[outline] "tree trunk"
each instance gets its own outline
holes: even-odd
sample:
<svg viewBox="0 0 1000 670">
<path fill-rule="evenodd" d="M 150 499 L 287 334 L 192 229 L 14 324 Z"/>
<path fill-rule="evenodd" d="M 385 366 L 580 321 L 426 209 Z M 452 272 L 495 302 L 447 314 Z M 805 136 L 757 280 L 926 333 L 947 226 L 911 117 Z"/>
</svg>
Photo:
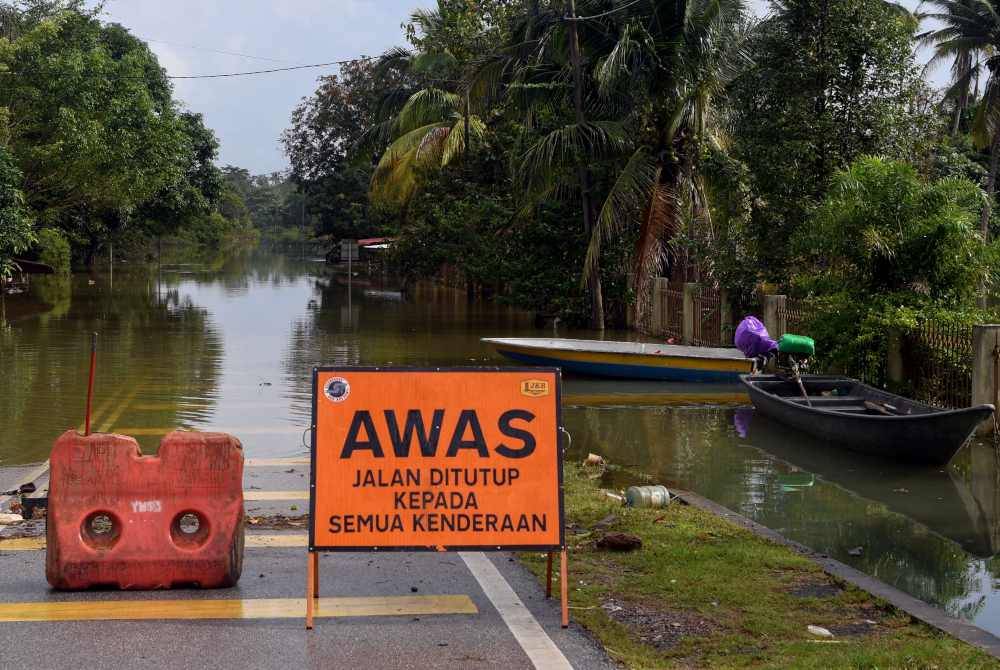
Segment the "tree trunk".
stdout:
<svg viewBox="0 0 1000 670">
<path fill-rule="evenodd" d="M 967 82 L 956 103 L 955 116 L 951 133 L 953 137 L 958 136 L 960 129 L 960 125 L 963 112 L 968 108 L 970 83 Z M 967 54 L 961 54 L 956 57 L 958 60 L 958 76 L 963 77 L 967 76 L 970 69 L 972 68 L 971 55 Z"/>
<path fill-rule="evenodd" d="M 469 153 L 471 145 L 470 122 L 471 105 L 470 104 L 470 94 L 468 90 L 466 90 L 464 104 L 465 108 L 464 121 L 464 138 L 463 167 L 468 170 Z"/>
<path fill-rule="evenodd" d="M 568 0 L 567 4 L 570 50 L 573 69 L 575 118 L 578 125 L 582 126 L 586 122 L 583 107 L 583 79 L 574 0 Z M 599 260 L 595 262 L 587 280 L 590 291 L 591 313 L 591 328 L 604 331 L 604 312 Z M 591 200 L 589 171 L 585 165 L 580 165 L 577 170 L 580 183 L 584 230 L 588 238 L 594 232 L 594 214 Z"/>
<path fill-rule="evenodd" d="M 989 242 L 989 228 L 992 208 L 994 204 L 998 166 L 998 159 L 1000 159 L 1000 129 L 994 132 L 990 150 L 990 166 L 986 186 L 987 200 L 981 212 L 980 231 L 984 242 Z M 982 309 L 987 307 L 987 287 L 984 282 L 980 284 L 979 305 Z"/>
</svg>

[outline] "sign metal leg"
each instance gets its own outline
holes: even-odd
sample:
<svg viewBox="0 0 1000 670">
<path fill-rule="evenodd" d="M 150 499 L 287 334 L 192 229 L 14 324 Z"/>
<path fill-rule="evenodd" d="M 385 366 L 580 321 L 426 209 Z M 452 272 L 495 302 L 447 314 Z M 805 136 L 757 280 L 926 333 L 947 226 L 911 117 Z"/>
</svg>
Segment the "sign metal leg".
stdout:
<svg viewBox="0 0 1000 670">
<path fill-rule="evenodd" d="M 546 579 L 546 598 L 551 598 L 552 594 L 553 568 L 553 552 L 548 552 L 547 556 Z"/>
<path fill-rule="evenodd" d="M 562 617 L 562 628 L 568 628 L 569 624 L 568 593 L 568 551 L 565 547 L 561 549 L 560 560 L 561 603 Z"/>
<path fill-rule="evenodd" d="M 313 629 L 313 624 L 315 596 L 315 589 L 317 581 L 317 554 L 314 552 L 309 552 L 308 558 L 307 573 L 306 606 L 306 629 L 309 630 Z"/>
<path fill-rule="evenodd" d="M 320 595 L 319 590 L 320 579 L 319 574 L 319 552 L 312 552 L 311 557 L 313 565 L 313 599 L 319 599 Z"/>
</svg>

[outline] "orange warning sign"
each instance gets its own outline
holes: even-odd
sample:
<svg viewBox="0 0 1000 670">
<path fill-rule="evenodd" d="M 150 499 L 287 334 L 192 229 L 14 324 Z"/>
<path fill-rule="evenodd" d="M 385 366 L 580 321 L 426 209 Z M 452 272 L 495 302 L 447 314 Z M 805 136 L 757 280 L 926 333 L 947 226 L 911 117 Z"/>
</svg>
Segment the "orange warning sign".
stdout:
<svg viewBox="0 0 1000 670">
<path fill-rule="evenodd" d="M 310 550 L 404 549 L 408 550 L 509 549 L 553 550 L 563 546 L 562 460 L 559 438 L 559 370 L 550 369 L 479 369 L 321 368 L 314 370 Z"/>
</svg>

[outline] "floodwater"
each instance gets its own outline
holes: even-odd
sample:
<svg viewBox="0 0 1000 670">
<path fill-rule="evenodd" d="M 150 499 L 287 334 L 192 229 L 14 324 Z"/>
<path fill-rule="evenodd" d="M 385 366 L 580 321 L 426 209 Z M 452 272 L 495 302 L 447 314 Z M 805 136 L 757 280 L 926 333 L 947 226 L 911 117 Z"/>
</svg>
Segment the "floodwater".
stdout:
<svg viewBox="0 0 1000 670">
<path fill-rule="evenodd" d="M 462 292 L 422 286 L 405 298 L 392 287 L 331 273 L 322 263 L 252 251 L 204 261 L 139 270 L 118 267 L 110 273 L 34 282 L 30 295 L 6 296 L 0 318 L 0 467 L 44 460 L 53 440 L 63 431 L 82 426 L 91 332 L 99 333 L 93 428 L 136 436 L 145 451 L 154 451 L 161 436 L 175 428 L 223 430 L 237 434 L 250 457 L 304 456 L 304 433 L 310 418 L 310 375 L 313 365 L 471 365 L 500 363 L 478 342 L 481 336 L 552 335 L 552 329 L 538 330 L 529 315 L 495 304 L 470 302 Z M 640 476 L 615 470 L 605 484 L 617 487 L 651 481 L 694 491 L 1000 635 L 1000 490 L 1000 465 L 993 447 L 976 443 L 963 450 L 948 469 L 897 468 L 838 451 L 754 414 L 737 388 L 565 379 L 564 421 L 573 438 L 570 459 L 594 452 Z"/>
</svg>

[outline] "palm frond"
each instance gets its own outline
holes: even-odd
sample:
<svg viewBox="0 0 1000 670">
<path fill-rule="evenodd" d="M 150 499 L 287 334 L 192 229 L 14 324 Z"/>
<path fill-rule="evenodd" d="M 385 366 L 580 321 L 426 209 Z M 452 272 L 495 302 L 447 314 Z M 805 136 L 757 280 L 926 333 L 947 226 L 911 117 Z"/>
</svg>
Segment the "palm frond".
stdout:
<svg viewBox="0 0 1000 670">
<path fill-rule="evenodd" d="M 459 95 L 437 88 L 423 88 L 411 95 L 400 110 L 395 121 L 395 130 L 397 134 L 405 134 L 416 128 L 451 117 L 461 109 L 463 102 Z"/>
<path fill-rule="evenodd" d="M 537 141 L 525 154 L 521 163 L 522 178 L 527 183 L 538 180 L 545 181 L 554 173 L 575 166 L 592 163 L 623 155 L 629 150 L 632 141 L 623 125 L 619 122 L 602 121 L 580 124 L 570 124 L 553 130 Z"/>
<path fill-rule="evenodd" d="M 639 232 L 639 239 L 634 256 L 630 283 L 636 297 L 636 318 L 641 321 L 649 310 L 652 280 L 659 274 L 667 254 L 667 240 L 675 236 L 679 229 L 679 200 L 677 192 L 666 184 L 658 182 L 655 186 L 643 215 Z"/>
<path fill-rule="evenodd" d="M 659 178 L 660 170 L 656 160 L 646 147 L 640 147 L 632 155 L 617 177 L 602 206 L 587 249 L 583 277 L 584 282 L 588 281 L 594 269 L 598 266 L 602 245 L 638 223 L 640 215 L 650 201 Z"/>
<path fill-rule="evenodd" d="M 457 120 L 450 130 L 442 148 L 439 164 L 443 167 L 451 163 L 456 157 L 466 152 L 465 119 L 463 116 Z M 473 139 L 481 139 L 485 132 L 486 127 L 482 120 L 475 116 L 470 116 L 468 125 L 470 134 Z"/>
</svg>

